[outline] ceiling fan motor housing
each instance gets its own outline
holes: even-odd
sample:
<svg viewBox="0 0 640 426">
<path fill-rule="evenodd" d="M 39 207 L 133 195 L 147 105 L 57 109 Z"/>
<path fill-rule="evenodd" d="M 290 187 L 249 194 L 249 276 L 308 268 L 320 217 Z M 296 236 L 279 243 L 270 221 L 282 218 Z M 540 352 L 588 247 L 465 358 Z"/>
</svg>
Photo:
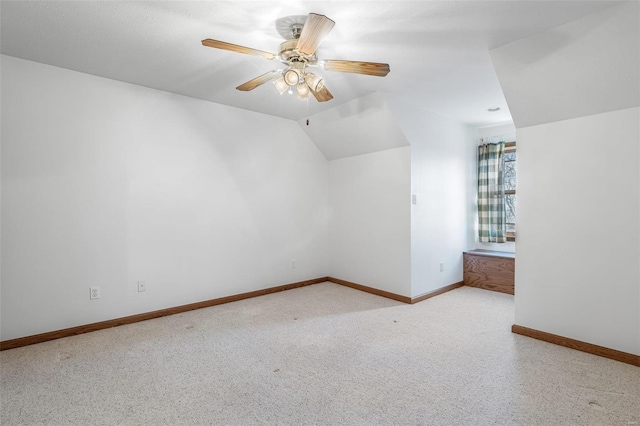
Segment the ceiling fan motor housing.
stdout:
<svg viewBox="0 0 640 426">
<path fill-rule="evenodd" d="M 297 50 L 297 46 L 298 40 L 294 39 L 292 40 L 288 40 L 280 44 L 279 51 L 279 57 L 282 63 L 289 65 L 296 62 L 302 62 L 311 65 L 315 65 L 317 62 L 317 57 L 315 53 L 311 54 L 305 54 Z"/>
<path fill-rule="evenodd" d="M 307 65 L 313 65 L 317 64 L 317 57 L 315 53 L 311 54 L 306 54 L 301 52 L 297 49 L 298 39 L 291 39 L 280 44 L 279 55 L 280 61 L 289 67 L 282 73 L 286 84 L 292 87 L 297 85 L 300 83 L 305 81 L 306 74 L 305 69 Z"/>
</svg>

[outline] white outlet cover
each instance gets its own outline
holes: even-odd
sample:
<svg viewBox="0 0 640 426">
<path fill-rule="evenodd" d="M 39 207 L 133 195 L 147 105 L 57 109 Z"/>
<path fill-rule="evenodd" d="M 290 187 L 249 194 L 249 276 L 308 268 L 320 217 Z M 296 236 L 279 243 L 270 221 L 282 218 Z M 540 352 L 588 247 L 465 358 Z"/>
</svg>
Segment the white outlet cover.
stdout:
<svg viewBox="0 0 640 426">
<path fill-rule="evenodd" d="M 92 300 L 99 299 L 101 296 L 99 287 L 90 287 L 90 300 Z"/>
</svg>

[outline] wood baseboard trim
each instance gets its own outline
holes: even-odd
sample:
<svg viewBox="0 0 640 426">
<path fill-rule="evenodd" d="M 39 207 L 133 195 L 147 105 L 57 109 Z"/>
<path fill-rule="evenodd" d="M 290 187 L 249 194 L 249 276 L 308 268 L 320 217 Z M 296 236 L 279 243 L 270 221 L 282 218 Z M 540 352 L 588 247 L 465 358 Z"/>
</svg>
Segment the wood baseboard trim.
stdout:
<svg viewBox="0 0 640 426">
<path fill-rule="evenodd" d="M 611 359 L 636 366 L 640 367 L 640 356 L 600 346 L 569 338 L 529 328 L 515 324 L 512 324 L 512 331 L 513 333 L 533 338 L 539 340 L 580 351 Z"/>
<path fill-rule="evenodd" d="M 461 287 L 465 284 L 461 281 L 438 289 L 436 289 L 413 298 L 377 289 L 360 284 L 332 277 L 328 277 L 328 281 L 334 283 L 338 284 L 383 297 L 409 304 L 414 304 L 460 287 Z"/>
<path fill-rule="evenodd" d="M 462 286 L 463 282 L 455 283 L 429 292 L 413 298 L 408 297 L 344 280 L 332 277 L 322 277 L 313 279 L 264 289 L 183 305 L 94 323 L 8 340 L 0 342 L 0 351 L 16 348 L 81 334 L 152 319 L 232 302 L 311 285 L 324 282 L 330 282 L 401 302 L 409 304 L 414 304 Z"/>
<path fill-rule="evenodd" d="M 382 290 L 377 289 L 360 284 L 332 277 L 328 277 L 327 281 L 337 284 L 345 286 L 365 292 L 387 298 L 406 303 L 411 304 L 411 298 Z"/>
<path fill-rule="evenodd" d="M 433 297 L 447 292 L 463 286 L 465 281 L 461 281 L 456 283 L 455 283 L 436 289 L 415 297 L 411 298 L 411 305 Z"/>
<path fill-rule="evenodd" d="M 0 351 L 11 349 L 57 339 L 86 333 L 90 332 L 138 322 L 184 312 L 218 305 L 293 289 L 329 281 L 328 276 L 259 290 L 258 290 L 179 306 L 129 316 L 115 319 L 98 322 L 39 334 L 17 338 L 0 342 Z"/>
</svg>

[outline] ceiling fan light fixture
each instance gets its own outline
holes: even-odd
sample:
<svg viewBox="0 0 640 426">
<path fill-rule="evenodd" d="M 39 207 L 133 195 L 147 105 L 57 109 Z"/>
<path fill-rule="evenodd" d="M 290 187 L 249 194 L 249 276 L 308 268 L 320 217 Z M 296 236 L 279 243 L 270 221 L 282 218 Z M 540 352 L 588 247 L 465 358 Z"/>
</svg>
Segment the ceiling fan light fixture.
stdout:
<svg viewBox="0 0 640 426">
<path fill-rule="evenodd" d="M 281 76 L 273 82 L 273 84 L 280 94 L 283 94 L 289 87 L 284 78 L 284 77 Z"/>
<path fill-rule="evenodd" d="M 389 64 L 369 62 L 331 59 L 318 61 L 317 49 L 322 40 L 326 37 L 335 25 L 334 21 L 323 15 L 315 13 L 300 15 L 281 18 L 276 21 L 276 27 L 279 34 L 286 40 L 280 44 L 278 53 L 272 53 L 226 42 L 212 39 L 201 40 L 203 46 L 249 55 L 260 56 L 268 60 L 277 60 L 285 65 L 284 69 L 270 71 L 262 75 L 252 79 L 236 87 L 240 91 L 250 91 L 268 82 L 272 82 L 280 94 L 286 93 L 293 94 L 295 88 L 297 96 L 303 99 L 309 98 L 309 91 L 318 102 L 326 102 L 334 98 L 325 85 L 321 76 L 306 72 L 308 67 L 317 67 L 330 71 L 385 77 L 390 71 Z"/>
<path fill-rule="evenodd" d="M 307 73 L 305 76 L 305 81 L 310 89 L 315 92 L 317 92 L 321 90 L 324 86 L 324 82 L 322 78 L 317 75 L 311 73 Z"/>
<path fill-rule="evenodd" d="M 302 82 L 297 85 L 297 91 L 298 97 L 302 99 L 306 99 L 309 95 L 309 87 L 303 82 Z"/>
<path fill-rule="evenodd" d="M 289 68 L 284 74 L 283 77 L 287 85 L 292 86 L 296 86 L 300 81 L 300 76 L 297 70 Z"/>
</svg>

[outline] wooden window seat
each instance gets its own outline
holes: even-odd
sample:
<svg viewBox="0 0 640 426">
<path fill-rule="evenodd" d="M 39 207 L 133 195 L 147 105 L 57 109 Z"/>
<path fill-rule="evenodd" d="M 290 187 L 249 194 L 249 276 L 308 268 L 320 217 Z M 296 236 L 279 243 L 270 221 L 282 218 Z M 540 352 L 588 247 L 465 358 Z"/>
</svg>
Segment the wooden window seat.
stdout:
<svg viewBox="0 0 640 426">
<path fill-rule="evenodd" d="M 464 262 L 463 280 L 465 285 L 514 295 L 515 253 L 485 250 L 478 249 L 463 252 Z"/>
</svg>

